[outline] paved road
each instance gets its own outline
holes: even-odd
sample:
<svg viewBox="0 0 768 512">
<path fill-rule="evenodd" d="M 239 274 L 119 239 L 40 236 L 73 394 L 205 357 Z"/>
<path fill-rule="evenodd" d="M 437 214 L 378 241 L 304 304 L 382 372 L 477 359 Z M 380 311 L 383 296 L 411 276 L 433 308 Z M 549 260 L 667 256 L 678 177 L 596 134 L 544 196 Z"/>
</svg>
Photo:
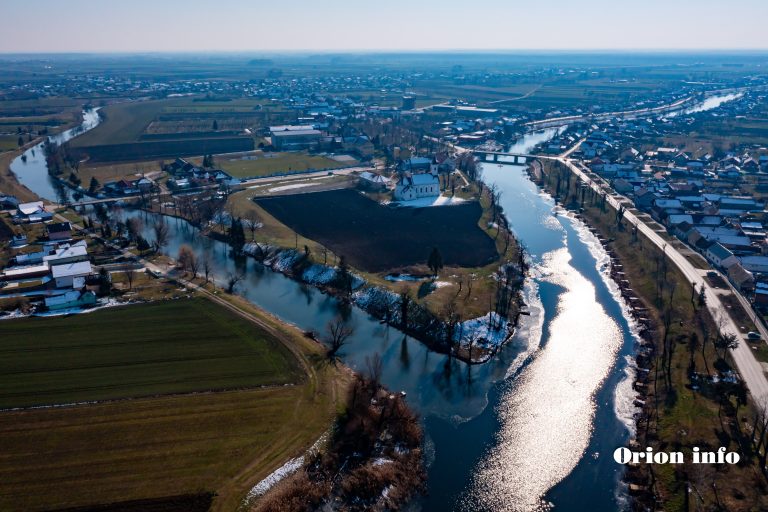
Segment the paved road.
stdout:
<svg viewBox="0 0 768 512">
<path fill-rule="evenodd" d="M 674 263 L 689 282 L 698 290 L 704 287 L 708 310 L 717 323 L 720 318 L 723 324 L 722 329 L 724 333 L 735 335 L 740 340 L 737 348 L 731 350 L 732 357 L 740 374 L 745 382 L 756 403 L 761 403 L 768 398 L 768 382 L 760 364 L 755 358 L 749 345 L 744 339 L 744 334 L 734 322 L 721 302 L 719 295 L 703 276 L 700 270 L 696 268 L 678 251 L 655 231 L 630 211 L 625 211 L 624 218 L 629 222 L 634 225 Z M 565 156 L 548 158 L 557 160 L 569 167 L 572 172 L 595 191 L 602 192 L 603 188 L 586 174 L 585 169 L 581 163 L 576 163 Z M 618 209 L 620 200 L 608 194 L 607 200 L 610 205 Z M 765 339 L 768 339 L 768 331 L 758 326 Z"/>
</svg>

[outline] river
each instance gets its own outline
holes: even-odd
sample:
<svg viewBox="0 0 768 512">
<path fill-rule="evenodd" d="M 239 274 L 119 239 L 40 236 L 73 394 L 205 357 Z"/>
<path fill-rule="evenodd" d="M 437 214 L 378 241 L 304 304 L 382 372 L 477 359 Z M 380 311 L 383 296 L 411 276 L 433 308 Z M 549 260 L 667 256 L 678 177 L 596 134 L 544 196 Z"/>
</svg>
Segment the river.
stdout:
<svg viewBox="0 0 768 512">
<path fill-rule="evenodd" d="M 741 98 L 745 94 L 741 93 L 730 93 L 728 94 L 715 95 L 707 98 L 693 106 L 678 111 L 672 112 L 663 116 L 669 118 L 684 115 L 688 115 L 715 109 L 728 102 Z"/>
<path fill-rule="evenodd" d="M 165 218 L 171 230 L 166 253 L 176 255 L 181 244 L 189 244 L 200 257 L 206 256 L 212 261 L 215 275 L 222 279 L 230 272 L 242 272 L 246 277 L 239 287 L 244 298 L 301 329 L 324 332 L 326 323 L 342 312 L 356 329 L 342 356 L 350 367 L 363 370 L 366 358 L 378 353 L 383 359 L 382 382 L 391 389 L 407 391 L 407 400 L 423 418 L 428 464 L 428 494 L 412 503 L 412 510 L 439 511 L 456 510 L 520 511 L 554 509 L 566 511 L 612 511 L 626 507 L 621 468 L 612 461 L 612 451 L 627 442 L 633 428 L 632 355 L 636 339 L 616 285 L 607 276 L 608 258 L 595 237 L 580 222 L 563 212 L 554 216 L 555 204 L 550 196 L 541 192 L 528 178 L 523 166 L 483 164 L 483 178 L 502 192 L 501 203 L 515 233 L 529 251 L 532 267 L 525 294 L 532 316 L 524 317 L 515 336 L 490 363 L 473 367 L 425 349 L 424 345 L 382 324 L 357 308 L 341 309 L 337 300 L 270 270 L 250 259 L 237 263 L 230 257 L 228 245 L 203 236 L 184 220 Z M 45 180 L 24 175 L 28 168 L 14 169 L 21 181 L 44 198 L 57 194 Z M 528 135 L 509 150 L 524 153 L 558 133 L 553 129 Z M 144 236 L 152 240 L 152 226 L 159 216 L 126 209 L 118 215 L 144 218 Z"/>
<path fill-rule="evenodd" d="M 608 256 L 581 222 L 564 215 L 553 216 L 553 199 L 539 191 L 520 166 L 485 165 L 484 178 L 500 187 L 503 205 L 514 230 L 530 251 L 533 268 L 526 295 L 533 315 L 524 319 L 514 339 L 488 364 L 471 367 L 426 349 L 423 345 L 382 324 L 356 308 L 346 311 L 356 332 L 344 351 L 345 363 L 363 370 L 366 358 L 378 352 L 384 361 L 383 383 L 393 390 L 406 390 L 408 401 L 424 419 L 429 468 L 429 494 L 413 505 L 416 510 L 530 510 L 539 506 L 543 497 L 563 510 L 582 510 L 586 503 L 593 510 L 616 511 L 621 470 L 610 458 L 613 450 L 627 441 L 629 418 L 616 414 L 631 405 L 632 396 L 627 371 L 627 358 L 632 352 L 634 339 L 618 294 L 604 270 Z M 340 312 L 337 300 L 263 267 L 251 259 L 238 263 L 228 256 L 228 245 L 205 237 L 183 220 L 166 218 L 172 235 L 165 251 L 174 256 L 182 244 L 189 244 L 198 255 L 210 258 L 219 277 L 238 271 L 247 277 L 240 290 L 245 298 L 301 329 L 324 332 L 326 323 Z M 119 215 L 144 219 L 144 237 L 151 239 L 157 215 L 126 209 Z M 554 136 L 555 130 L 530 135 L 514 150 L 525 150 Z M 623 391 L 616 400 L 616 389 Z"/>
<path fill-rule="evenodd" d="M 69 189 L 48 174 L 47 165 L 43 142 L 28 149 L 20 156 L 13 160 L 10 167 L 21 183 L 41 197 L 62 204 L 69 196 Z M 92 129 L 100 123 L 100 118 L 96 109 L 83 111 L 83 122 L 75 127 L 48 138 L 52 143 L 61 144 L 70 140 L 80 134 Z"/>
</svg>

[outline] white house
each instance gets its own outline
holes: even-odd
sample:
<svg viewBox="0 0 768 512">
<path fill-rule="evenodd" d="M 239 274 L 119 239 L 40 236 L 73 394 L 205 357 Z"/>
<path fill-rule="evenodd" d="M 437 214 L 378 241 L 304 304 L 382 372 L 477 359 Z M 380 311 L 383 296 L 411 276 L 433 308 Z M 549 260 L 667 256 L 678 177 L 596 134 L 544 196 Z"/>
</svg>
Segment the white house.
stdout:
<svg viewBox="0 0 768 512">
<path fill-rule="evenodd" d="M 728 249 L 719 243 L 715 243 L 706 250 L 706 258 L 713 263 L 713 265 L 727 269 L 732 265 L 739 263 L 739 259 Z"/>
<path fill-rule="evenodd" d="M 439 196 L 440 190 L 440 186 L 438 177 L 431 173 L 415 174 L 403 173 L 396 186 L 394 193 L 394 199 L 398 201 L 409 201 L 424 197 L 435 197 Z"/>
<path fill-rule="evenodd" d="M 83 285 L 84 278 L 93 273 L 90 261 L 79 261 L 77 262 L 71 262 L 59 265 L 55 265 L 51 266 L 51 272 L 56 284 L 56 288 L 70 288 Z"/>
</svg>

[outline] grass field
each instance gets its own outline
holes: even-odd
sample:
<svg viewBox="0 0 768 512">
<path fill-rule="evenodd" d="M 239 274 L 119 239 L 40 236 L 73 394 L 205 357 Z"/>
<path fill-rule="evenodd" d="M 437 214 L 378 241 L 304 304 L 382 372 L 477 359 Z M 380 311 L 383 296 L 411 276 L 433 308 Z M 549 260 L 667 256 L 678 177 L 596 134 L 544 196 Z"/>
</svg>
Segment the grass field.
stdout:
<svg viewBox="0 0 768 512">
<path fill-rule="evenodd" d="M 3 456 L 0 460 L 0 508 L 4 511 L 31 511 L 120 502 L 139 499 L 154 499 L 207 491 L 218 492 L 220 499 L 236 504 L 248 488 L 287 458 L 298 454 L 297 449 L 312 443 L 328 425 L 334 412 L 331 395 L 316 396 L 310 386 L 302 386 L 157 398 L 71 408 L 33 410 L 0 414 L 0 434 L 3 440 Z M 187 512 L 186 508 L 168 508 L 176 512 Z"/>
<path fill-rule="evenodd" d="M 172 159 L 178 156 L 192 156 L 236 152 L 249 151 L 254 149 L 254 140 L 250 137 L 216 137 L 212 138 L 186 139 L 136 142 L 114 144 L 109 144 L 76 148 L 75 152 L 79 158 L 86 158 L 95 163 L 125 162 L 139 160 L 166 159 Z"/>
<path fill-rule="evenodd" d="M 257 203 L 274 217 L 303 236 L 317 241 L 326 246 L 336 254 L 345 256 L 350 264 L 356 268 L 372 272 L 425 263 L 433 247 L 440 249 L 445 264 L 473 267 L 483 266 L 499 258 L 494 241 L 478 227 L 478 221 L 483 212 L 480 203 L 473 202 L 447 207 L 415 208 L 396 208 L 383 206 L 352 190 L 339 190 L 309 194 L 299 194 L 257 199 Z"/>
<path fill-rule="evenodd" d="M 0 323 L 0 408 L 6 408 L 215 390 L 235 389 L 296 382 L 300 373 L 291 356 L 278 341 L 232 313 L 202 299 L 161 302 L 102 310 L 87 314 L 64 317 L 11 320 Z"/>
<path fill-rule="evenodd" d="M 18 148 L 18 135 L 2 135 L 0 138 L 0 152 L 12 150 Z"/>
<path fill-rule="evenodd" d="M 142 137 L 155 119 L 167 108 L 182 107 L 191 101 L 190 99 L 171 99 L 117 103 L 103 108 L 102 113 L 105 119 L 99 126 L 72 140 L 71 145 L 80 158 L 87 158 L 93 162 L 120 162 L 136 160 L 145 160 L 242 151 L 248 151 L 254 149 L 254 141 L 252 137 L 243 137 L 224 134 L 213 136 L 190 134 L 172 134 L 159 140 L 142 141 Z"/>
<path fill-rule="evenodd" d="M 143 174 L 158 173 L 161 169 L 162 160 L 151 160 L 147 161 L 139 161 L 128 163 L 118 163 L 102 165 L 86 164 L 80 166 L 78 170 L 78 175 L 87 188 L 93 176 L 102 184 L 111 181 L 116 181 L 124 178 L 131 179 L 135 179 Z"/>
<path fill-rule="evenodd" d="M 302 453 L 326 430 L 343 403 L 348 377 L 341 367 L 328 364 L 318 344 L 303 337 L 297 330 L 281 324 L 234 295 L 225 299 L 257 317 L 270 330 L 292 345 L 307 366 L 307 377 L 290 386 L 142 398 L 86 405 L 0 412 L 0 436 L 3 440 L 3 455 L 0 459 L 0 510 L 12 512 L 55 510 L 72 507 L 125 512 L 195 512 L 206 509 L 205 494 L 215 494 L 211 511 L 234 511 L 248 490 L 285 461 Z M 242 325 L 221 307 L 199 299 L 161 303 L 164 324 L 192 323 L 191 327 L 177 332 L 181 337 L 171 354 L 188 345 L 196 353 L 194 340 L 200 327 L 195 317 L 218 317 L 227 326 L 215 342 L 231 348 L 221 351 L 237 358 L 250 359 L 250 345 L 257 343 L 249 336 L 242 340 L 247 331 L 260 331 L 250 324 Z M 67 346 L 50 349 L 49 363 L 56 351 L 65 362 L 60 366 L 73 365 L 72 353 L 83 359 L 83 354 L 100 348 Z M 118 346 L 118 353 L 132 347 L 136 364 L 143 367 L 148 346 L 136 340 L 140 345 Z M 216 358 L 206 358 L 195 371 L 205 380 L 209 365 L 220 366 Z M 122 322 L 119 330 L 136 332 L 133 324 Z M 183 377 L 187 372 L 168 367 L 169 374 Z M 115 310 L 78 316 L 82 319 L 119 311 Z M 93 332 L 104 333 L 104 325 L 92 324 Z M 265 367 L 261 360 L 252 363 L 256 372 Z M 196 497 L 203 501 L 203 508 L 191 507 Z M 195 309 L 186 314 L 178 309 L 193 304 Z M 25 360 L 39 355 L 40 350 L 30 350 Z M 246 346 L 245 353 L 235 356 L 238 347 Z M 66 382 L 69 378 L 53 375 L 52 379 Z M 143 306 L 131 306 L 122 310 L 136 311 Z M 150 316 L 146 314 L 135 318 L 146 321 Z M 230 366 L 237 367 L 240 363 L 230 360 Z M 86 362 L 98 368 L 98 361 Z M 2 333 L 3 345 L 9 338 Z M 175 385 L 169 382 L 166 391 Z"/>
<path fill-rule="evenodd" d="M 301 153 L 285 152 L 287 153 L 274 153 L 270 154 L 258 153 L 251 159 L 226 159 L 220 158 L 216 160 L 216 165 L 235 177 L 242 178 L 269 175 L 282 172 L 303 171 L 310 169 L 320 170 L 337 168 L 345 166 L 347 162 L 340 162 L 324 156 Z"/>
<path fill-rule="evenodd" d="M 130 102 L 117 103 L 103 108 L 100 113 L 106 118 L 99 126 L 73 139 L 70 144 L 73 147 L 83 147 L 134 142 L 138 139 L 150 123 L 165 106 L 172 104 L 173 100 L 154 100 L 152 101 Z"/>
</svg>

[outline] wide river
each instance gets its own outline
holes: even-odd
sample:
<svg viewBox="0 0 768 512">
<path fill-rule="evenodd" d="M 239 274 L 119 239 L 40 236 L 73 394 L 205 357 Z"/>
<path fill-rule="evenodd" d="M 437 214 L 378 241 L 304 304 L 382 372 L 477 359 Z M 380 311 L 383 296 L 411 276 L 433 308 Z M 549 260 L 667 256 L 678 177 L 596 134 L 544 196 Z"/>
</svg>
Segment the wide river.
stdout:
<svg viewBox="0 0 768 512">
<path fill-rule="evenodd" d="M 626 507 L 621 468 L 612 459 L 613 450 L 627 442 L 632 430 L 633 399 L 631 358 L 636 340 L 625 306 L 607 273 L 608 258 L 595 238 L 581 222 L 563 213 L 554 216 L 555 202 L 532 183 L 521 166 L 484 164 L 483 178 L 502 192 L 501 202 L 514 231 L 530 253 L 532 272 L 525 293 L 531 316 L 525 317 L 512 341 L 488 364 L 471 367 L 426 349 L 423 345 L 386 326 L 354 307 L 347 313 L 356 331 L 343 353 L 346 363 L 362 371 L 366 357 L 379 353 L 384 361 L 383 383 L 393 390 L 407 391 L 407 399 L 424 420 L 428 466 L 428 494 L 412 503 L 412 510 L 520 511 L 554 509 L 566 511 L 612 511 Z M 208 254 L 220 279 L 234 269 L 247 275 L 240 291 L 249 301 L 302 329 L 323 332 L 328 321 L 340 312 L 337 300 L 249 260 L 237 267 L 225 244 L 201 235 L 185 221 L 168 218 L 172 238 L 165 251 L 174 256 L 182 244 L 190 244 L 199 255 Z M 23 163 L 18 159 L 11 167 L 22 182 L 39 195 L 56 201 L 59 197 L 47 176 L 41 147 Z M 521 154 L 556 134 L 554 129 L 528 135 L 510 149 Z M 120 215 L 144 217 L 145 237 L 152 239 L 153 214 L 125 210 Z M 94 115 L 85 122 L 98 123 L 98 116 Z"/>
</svg>

